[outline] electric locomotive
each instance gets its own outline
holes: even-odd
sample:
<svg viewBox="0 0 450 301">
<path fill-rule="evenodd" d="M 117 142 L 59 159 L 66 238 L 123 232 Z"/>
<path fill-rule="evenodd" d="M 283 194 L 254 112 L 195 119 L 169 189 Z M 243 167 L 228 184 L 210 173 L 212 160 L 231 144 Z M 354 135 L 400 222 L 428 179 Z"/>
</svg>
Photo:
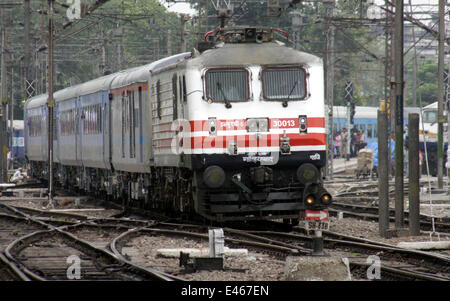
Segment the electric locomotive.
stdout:
<svg viewBox="0 0 450 301">
<path fill-rule="evenodd" d="M 274 39 L 275 29 L 236 27 L 217 30 L 205 34 L 206 48 L 176 55 L 142 66 L 122 71 L 56 92 L 54 159 L 57 180 L 64 185 L 76 186 L 87 191 L 103 192 L 134 207 L 161 209 L 179 213 L 196 213 L 210 220 L 297 219 L 303 209 L 323 209 L 331 204 L 331 196 L 322 185 L 322 170 L 326 163 L 326 143 L 323 66 L 321 58 L 295 50 Z M 45 94 L 28 100 L 25 106 L 26 130 L 26 153 L 34 176 L 46 177 L 46 129 Z"/>
</svg>

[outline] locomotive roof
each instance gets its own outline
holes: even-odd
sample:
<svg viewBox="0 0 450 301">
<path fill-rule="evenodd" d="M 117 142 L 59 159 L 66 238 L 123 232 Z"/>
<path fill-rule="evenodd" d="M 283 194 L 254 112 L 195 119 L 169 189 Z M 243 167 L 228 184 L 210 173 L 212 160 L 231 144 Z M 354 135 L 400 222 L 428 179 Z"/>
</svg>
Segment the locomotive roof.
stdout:
<svg viewBox="0 0 450 301">
<path fill-rule="evenodd" d="M 435 109 L 439 108 L 438 107 L 438 102 L 436 102 L 438 101 L 434 102 L 430 104 L 423 107 L 424 110 Z"/>
<path fill-rule="evenodd" d="M 305 64 L 309 65 L 322 64 L 322 59 L 316 56 L 287 47 L 278 42 L 269 42 L 267 43 L 225 43 L 215 48 L 205 51 L 199 56 L 191 60 L 188 64 L 194 66 L 233 66 L 283 64 Z"/>
</svg>

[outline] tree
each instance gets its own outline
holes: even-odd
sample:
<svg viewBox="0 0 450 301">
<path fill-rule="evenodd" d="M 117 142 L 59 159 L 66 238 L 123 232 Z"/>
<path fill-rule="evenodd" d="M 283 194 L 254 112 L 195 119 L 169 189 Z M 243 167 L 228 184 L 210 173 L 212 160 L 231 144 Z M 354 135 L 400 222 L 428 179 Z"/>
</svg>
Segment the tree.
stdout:
<svg viewBox="0 0 450 301">
<path fill-rule="evenodd" d="M 438 65 L 434 60 L 430 59 L 426 59 L 418 66 L 417 75 L 417 99 L 421 98 L 423 107 L 424 106 L 434 102 L 438 101 L 437 95 L 438 93 L 438 84 L 437 75 Z M 407 71 L 405 94 L 405 103 L 411 105 L 413 101 L 413 82 L 414 80 L 412 70 L 412 66 L 410 66 Z M 443 68 L 448 71 L 448 66 Z M 418 101 L 416 105 L 419 105 Z"/>
</svg>

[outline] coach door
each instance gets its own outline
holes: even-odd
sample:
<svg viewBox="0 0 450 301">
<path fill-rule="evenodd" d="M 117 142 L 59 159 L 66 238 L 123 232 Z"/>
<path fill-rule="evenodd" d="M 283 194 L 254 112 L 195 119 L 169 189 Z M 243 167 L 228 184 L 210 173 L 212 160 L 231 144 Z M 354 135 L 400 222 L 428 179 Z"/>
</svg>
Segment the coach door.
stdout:
<svg viewBox="0 0 450 301">
<path fill-rule="evenodd" d="M 81 99 L 78 97 L 76 100 L 76 159 L 77 163 L 82 164 L 82 133 L 83 119 L 82 114 Z"/>
<path fill-rule="evenodd" d="M 55 106 L 54 116 L 53 123 L 53 136 L 54 142 L 53 140 L 53 145 L 54 155 L 53 153 L 54 159 L 55 161 L 59 162 L 59 145 L 58 141 L 59 141 L 58 136 L 59 132 L 60 132 L 58 128 L 59 122 L 59 106 Z"/>
<path fill-rule="evenodd" d="M 42 117 L 43 117 L 41 121 L 41 150 L 42 158 L 44 161 L 48 159 L 48 134 L 47 127 L 48 129 L 47 112 L 47 107 L 42 105 L 41 109 Z"/>
<path fill-rule="evenodd" d="M 142 119 L 143 103 L 143 94 L 142 87 L 141 85 L 138 89 L 138 99 L 136 103 L 137 108 L 136 109 L 136 125 L 138 128 L 139 133 L 138 134 L 139 155 L 139 162 L 143 163 L 143 124 Z"/>
<path fill-rule="evenodd" d="M 104 166 L 109 169 L 110 149 L 110 141 L 109 122 L 110 124 L 109 115 L 109 94 L 107 91 L 102 93 L 102 107 L 101 114 L 103 115 L 101 119 L 102 123 L 102 127 L 103 133 L 102 137 L 103 141 L 103 158 Z"/>
</svg>

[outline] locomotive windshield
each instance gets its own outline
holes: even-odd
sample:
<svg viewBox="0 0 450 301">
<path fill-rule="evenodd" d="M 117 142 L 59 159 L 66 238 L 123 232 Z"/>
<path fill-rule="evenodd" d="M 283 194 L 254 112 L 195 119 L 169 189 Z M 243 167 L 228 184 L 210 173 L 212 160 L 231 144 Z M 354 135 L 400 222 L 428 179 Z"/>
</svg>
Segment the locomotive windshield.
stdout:
<svg viewBox="0 0 450 301">
<path fill-rule="evenodd" d="M 306 90 L 305 69 L 298 67 L 294 67 L 280 68 L 273 67 L 269 68 L 265 68 L 262 75 L 263 87 L 263 95 L 265 100 L 281 100 L 285 101 L 290 100 L 298 100 L 306 98 Z"/>
<path fill-rule="evenodd" d="M 241 101 L 245 101 L 249 99 L 248 71 L 244 69 L 211 69 L 206 72 L 206 87 L 207 99 L 216 102 Z"/>
</svg>

